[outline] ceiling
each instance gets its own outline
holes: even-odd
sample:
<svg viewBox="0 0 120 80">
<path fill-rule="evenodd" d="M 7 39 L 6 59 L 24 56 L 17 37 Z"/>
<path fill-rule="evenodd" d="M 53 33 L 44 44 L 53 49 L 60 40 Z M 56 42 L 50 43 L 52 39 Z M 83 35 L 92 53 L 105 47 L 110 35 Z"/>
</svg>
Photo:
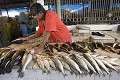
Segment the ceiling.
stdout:
<svg viewBox="0 0 120 80">
<path fill-rule="evenodd" d="M 33 2 L 33 0 L 0 0 L 0 8 L 3 9 L 7 9 L 16 8 L 25 7 L 29 7 L 31 2 Z"/>
</svg>

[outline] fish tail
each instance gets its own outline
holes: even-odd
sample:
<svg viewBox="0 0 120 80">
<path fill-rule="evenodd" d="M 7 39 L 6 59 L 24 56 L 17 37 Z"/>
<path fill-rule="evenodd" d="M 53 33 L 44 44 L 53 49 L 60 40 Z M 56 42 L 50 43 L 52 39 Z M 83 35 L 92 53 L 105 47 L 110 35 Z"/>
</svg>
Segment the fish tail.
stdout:
<svg viewBox="0 0 120 80">
<path fill-rule="evenodd" d="M 18 76 L 19 79 L 19 77 L 22 78 L 24 77 L 24 72 L 20 72 Z"/>
</svg>

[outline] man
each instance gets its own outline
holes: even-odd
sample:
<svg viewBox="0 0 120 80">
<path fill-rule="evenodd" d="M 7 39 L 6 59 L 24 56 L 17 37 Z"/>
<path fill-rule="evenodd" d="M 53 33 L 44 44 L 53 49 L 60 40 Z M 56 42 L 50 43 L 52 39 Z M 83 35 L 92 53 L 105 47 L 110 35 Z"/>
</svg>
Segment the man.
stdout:
<svg viewBox="0 0 120 80">
<path fill-rule="evenodd" d="M 39 46 L 34 48 L 35 53 L 37 53 L 41 51 L 42 51 L 42 48 L 43 50 L 45 44 L 47 43 L 45 42 L 52 42 L 56 43 L 54 42 L 61 43 L 68 42 L 72 42 L 72 40 L 68 29 L 65 25 L 60 19 L 56 13 L 54 11 L 50 10 L 45 10 L 42 5 L 38 3 L 34 3 L 30 8 L 30 13 L 33 17 L 33 18 L 37 19 L 39 28 L 38 31 L 34 34 L 25 38 L 22 39 L 25 40 L 29 40 L 39 37 L 43 35 L 43 38 L 41 42 L 40 40 L 40 44 Z"/>
</svg>

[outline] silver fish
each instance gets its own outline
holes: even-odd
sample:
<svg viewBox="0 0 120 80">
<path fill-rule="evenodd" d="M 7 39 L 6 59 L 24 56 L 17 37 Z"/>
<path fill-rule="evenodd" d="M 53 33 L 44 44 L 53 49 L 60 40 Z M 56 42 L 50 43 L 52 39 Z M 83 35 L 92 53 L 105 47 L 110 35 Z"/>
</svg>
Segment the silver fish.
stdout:
<svg viewBox="0 0 120 80">
<path fill-rule="evenodd" d="M 104 69 L 108 74 L 110 74 L 108 68 L 104 65 L 100 59 L 96 58 L 94 58 L 100 67 Z"/>
<path fill-rule="evenodd" d="M 81 74 L 82 72 L 79 67 L 78 64 L 69 57 L 67 56 L 63 56 L 63 58 L 69 65 L 75 69 Z"/>
<path fill-rule="evenodd" d="M 99 74 L 103 74 L 103 73 L 96 62 L 89 54 L 85 53 L 83 54 L 86 59 L 92 64 Z"/>
<path fill-rule="evenodd" d="M 117 72 L 118 72 L 117 69 L 116 69 L 108 62 L 104 60 L 101 60 L 106 66 L 116 71 Z"/>
<path fill-rule="evenodd" d="M 58 58 L 55 57 L 53 58 L 52 59 L 55 64 L 57 68 L 58 67 L 60 71 L 61 71 L 64 76 L 66 76 L 64 69 L 62 64 Z"/>
<path fill-rule="evenodd" d="M 20 78 L 24 77 L 24 73 L 27 65 L 29 64 L 32 59 L 32 55 L 30 54 L 25 54 L 22 59 L 22 67 L 20 72 L 18 76 L 18 77 L 22 77 Z"/>
<path fill-rule="evenodd" d="M 67 70 L 71 72 L 70 66 L 64 61 L 62 59 L 61 63 L 62 62 L 63 67 Z"/>
<path fill-rule="evenodd" d="M 83 59 L 87 65 L 89 69 L 93 71 L 95 74 L 96 72 L 93 66 L 83 57 Z"/>
<path fill-rule="evenodd" d="M 74 54 L 76 62 L 77 62 L 80 67 L 81 67 L 89 73 L 90 73 L 90 72 L 87 65 L 83 59 L 83 56 L 80 56 L 76 54 Z"/>
</svg>

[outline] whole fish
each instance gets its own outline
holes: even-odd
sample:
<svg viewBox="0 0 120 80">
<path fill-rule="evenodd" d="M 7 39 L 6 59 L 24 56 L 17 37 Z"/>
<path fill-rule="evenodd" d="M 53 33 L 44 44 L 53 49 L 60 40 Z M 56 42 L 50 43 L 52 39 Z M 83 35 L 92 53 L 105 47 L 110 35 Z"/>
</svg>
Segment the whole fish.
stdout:
<svg viewBox="0 0 120 80">
<path fill-rule="evenodd" d="M 20 78 L 24 77 L 24 74 L 26 67 L 32 59 L 32 54 L 28 54 L 30 53 L 26 54 L 25 54 L 22 59 L 22 65 L 21 70 L 18 76 L 18 77 L 22 77 Z"/>
<path fill-rule="evenodd" d="M 83 56 L 83 59 L 87 65 L 90 70 L 95 73 L 96 73 L 95 69 L 94 68 L 89 62 L 90 61 L 87 61 Z"/>
<path fill-rule="evenodd" d="M 53 61 L 49 58 L 48 60 L 51 67 L 56 70 L 56 67 Z"/>
<path fill-rule="evenodd" d="M 116 69 L 108 62 L 104 60 L 101 60 L 103 63 L 104 64 L 109 68 L 110 68 L 116 71 L 117 72 L 118 72 L 117 69 Z"/>
<path fill-rule="evenodd" d="M 80 67 L 87 71 L 89 74 L 90 72 L 87 65 L 83 59 L 83 56 L 80 56 L 76 54 L 73 54 L 73 56 L 74 56 L 76 61 Z"/>
<path fill-rule="evenodd" d="M 39 66 L 42 70 L 42 73 L 45 73 L 46 72 L 43 60 L 41 57 L 37 57 L 37 62 Z"/>
<path fill-rule="evenodd" d="M 0 60 L 1 60 L 6 57 L 11 50 L 12 49 L 5 49 L 1 51 L 0 54 Z"/>
<path fill-rule="evenodd" d="M 63 66 L 60 60 L 56 57 L 52 58 L 52 59 L 56 66 L 62 73 L 65 77 L 67 75 L 65 74 Z"/>
<path fill-rule="evenodd" d="M 44 65 L 47 71 L 47 75 L 48 74 L 52 73 L 49 71 L 51 70 L 49 62 L 47 58 L 43 58 Z"/>
<path fill-rule="evenodd" d="M 108 68 L 106 67 L 100 59 L 96 58 L 94 58 L 100 67 L 106 71 L 108 75 L 109 74 L 110 75 Z"/>
<path fill-rule="evenodd" d="M 108 62 L 112 65 L 115 66 L 120 66 L 120 64 L 117 63 L 109 60 Z"/>
<path fill-rule="evenodd" d="M 63 59 L 64 58 L 60 58 L 60 60 L 62 64 L 64 69 L 68 70 L 72 75 L 73 73 L 73 72 L 70 67 Z"/>
<path fill-rule="evenodd" d="M 69 65 L 75 69 L 81 74 L 82 72 L 79 67 L 78 64 L 69 57 L 67 56 L 63 56 L 63 58 Z"/>
<path fill-rule="evenodd" d="M 83 55 L 92 65 L 97 71 L 99 74 L 103 74 L 103 73 L 96 62 L 89 54 L 85 53 Z"/>
<path fill-rule="evenodd" d="M 3 60 L 3 62 L 0 66 L 0 74 L 4 74 L 6 71 L 7 73 L 6 68 L 8 64 L 9 64 L 12 59 L 12 57 L 15 52 L 16 51 L 10 51 L 7 55 Z"/>
<path fill-rule="evenodd" d="M 25 52 L 25 50 L 19 50 L 17 51 L 16 51 L 12 57 L 12 60 L 11 61 L 8 65 L 6 69 L 8 73 L 9 72 L 10 73 L 11 72 L 14 65 L 16 65 L 21 62 L 21 60 Z"/>
</svg>

